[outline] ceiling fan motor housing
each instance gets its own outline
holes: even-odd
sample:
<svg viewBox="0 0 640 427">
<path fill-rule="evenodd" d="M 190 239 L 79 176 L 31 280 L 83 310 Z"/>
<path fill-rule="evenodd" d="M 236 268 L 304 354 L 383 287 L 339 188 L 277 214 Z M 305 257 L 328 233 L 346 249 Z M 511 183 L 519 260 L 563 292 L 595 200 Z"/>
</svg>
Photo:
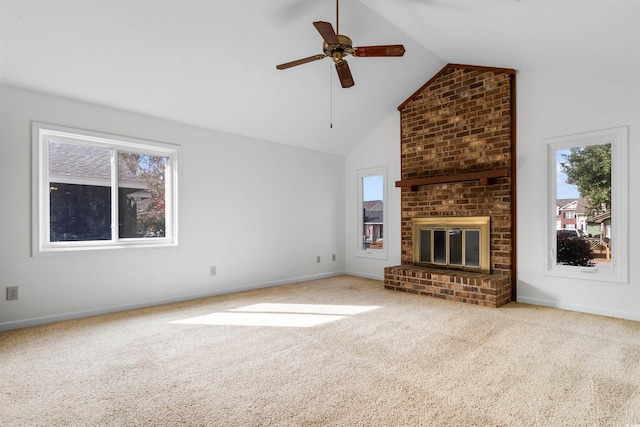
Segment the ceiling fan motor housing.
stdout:
<svg viewBox="0 0 640 427">
<path fill-rule="evenodd" d="M 334 44 L 330 45 L 325 40 L 323 43 L 323 52 L 328 56 L 333 58 L 334 62 L 340 62 L 344 56 L 351 54 L 353 50 L 352 44 L 352 40 L 348 37 L 343 35 L 337 35 L 338 40 L 340 44 Z"/>
</svg>

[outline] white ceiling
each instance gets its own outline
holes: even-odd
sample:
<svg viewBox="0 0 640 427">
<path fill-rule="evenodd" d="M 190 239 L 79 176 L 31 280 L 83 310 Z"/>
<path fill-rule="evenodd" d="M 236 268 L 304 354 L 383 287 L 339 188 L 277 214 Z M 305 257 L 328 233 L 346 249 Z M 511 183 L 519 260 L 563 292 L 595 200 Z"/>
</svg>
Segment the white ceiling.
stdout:
<svg viewBox="0 0 640 427">
<path fill-rule="evenodd" d="M 356 84 L 353 88 L 341 89 L 329 58 L 285 70 L 276 70 L 275 65 L 321 53 L 322 39 L 311 23 L 320 20 L 335 23 L 335 0 L 0 0 L 0 83 L 45 92 L 212 129 L 338 154 L 347 154 L 383 120 L 448 62 L 510 68 L 523 71 L 591 78 L 640 82 L 640 0 L 344 0 L 340 1 L 340 32 L 352 38 L 355 46 L 404 43 L 407 51 L 403 58 L 347 58 Z"/>
</svg>

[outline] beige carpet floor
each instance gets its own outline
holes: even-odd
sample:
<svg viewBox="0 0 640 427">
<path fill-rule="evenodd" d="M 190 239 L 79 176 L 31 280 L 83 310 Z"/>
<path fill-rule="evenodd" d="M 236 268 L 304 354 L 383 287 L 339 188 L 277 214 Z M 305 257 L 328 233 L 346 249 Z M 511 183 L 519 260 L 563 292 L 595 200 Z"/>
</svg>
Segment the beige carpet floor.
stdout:
<svg viewBox="0 0 640 427">
<path fill-rule="evenodd" d="M 497 310 L 385 290 L 379 281 L 347 276 L 331 278 L 0 333 L 0 426 L 615 426 L 640 426 L 640 322 L 629 321 L 514 303 Z"/>
</svg>

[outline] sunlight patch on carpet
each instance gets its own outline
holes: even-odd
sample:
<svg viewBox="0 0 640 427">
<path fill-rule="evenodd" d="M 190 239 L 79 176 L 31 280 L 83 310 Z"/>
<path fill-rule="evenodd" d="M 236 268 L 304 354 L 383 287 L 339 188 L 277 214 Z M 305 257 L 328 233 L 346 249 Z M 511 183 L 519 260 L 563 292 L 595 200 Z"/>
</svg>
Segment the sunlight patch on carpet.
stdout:
<svg viewBox="0 0 640 427">
<path fill-rule="evenodd" d="M 358 306 L 336 305 L 306 304 L 286 304 L 262 303 L 229 310 L 225 312 L 219 312 L 171 322 L 181 324 L 218 325 L 245 326 L 297 327 L 311 327 L 331 322 L 379 308 L 378 306 Z"/>
<path fill-rule="evenodd" d="M 330 322 L 344 318 L 346 316 L 331 316 L 325 315 L 266 313 L 249 313 L 223 312 L 221 313 L 215 313 L 183 320 L 176 321 L 171 323 L 179 323 L 207 325 L 257 326 L 294 327 L 310 327 Z"/>
<path fill-rule="evenodd" d="M 228 311 L 278 313 L 307 313 L 331 315 L 353 315 L 363 313 L 381 307 L 377 306 L 361 306 L 339 305 L 309 304 L 296 304 L 274 303 L 261 303 L 230 310 Z"/>
</svg>

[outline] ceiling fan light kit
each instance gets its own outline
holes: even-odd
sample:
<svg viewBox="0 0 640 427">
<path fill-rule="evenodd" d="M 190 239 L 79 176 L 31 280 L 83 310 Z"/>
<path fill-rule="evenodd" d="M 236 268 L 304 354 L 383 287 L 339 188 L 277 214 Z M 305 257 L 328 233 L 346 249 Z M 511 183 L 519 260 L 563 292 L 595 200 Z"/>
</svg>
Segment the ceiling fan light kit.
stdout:
<svg viewBox="0 0 640 427">
<path fill-rule="evenodd" d="M 331 23 L 320 21 L 312 23 L 324 40 L 322 49 L 324 53 L 297 60 L 275 66 L 277 69 L 282 70 L 329 57 L 334 61 L 335 66 L 342 88 L 348 88 L 354 86 L 354 81 L 347 62 L 344 58 L 349 55 L 360 57 L 399 57 L 404 55 L 405 49 L 403 45 L 387 45 L 373 46 L 353 47 L 352 41 L 349 37 L 337 34 Z M 338 10 L 338 6 L 336 1 L 336 21 L 339 22 Z"/>
</svg>

